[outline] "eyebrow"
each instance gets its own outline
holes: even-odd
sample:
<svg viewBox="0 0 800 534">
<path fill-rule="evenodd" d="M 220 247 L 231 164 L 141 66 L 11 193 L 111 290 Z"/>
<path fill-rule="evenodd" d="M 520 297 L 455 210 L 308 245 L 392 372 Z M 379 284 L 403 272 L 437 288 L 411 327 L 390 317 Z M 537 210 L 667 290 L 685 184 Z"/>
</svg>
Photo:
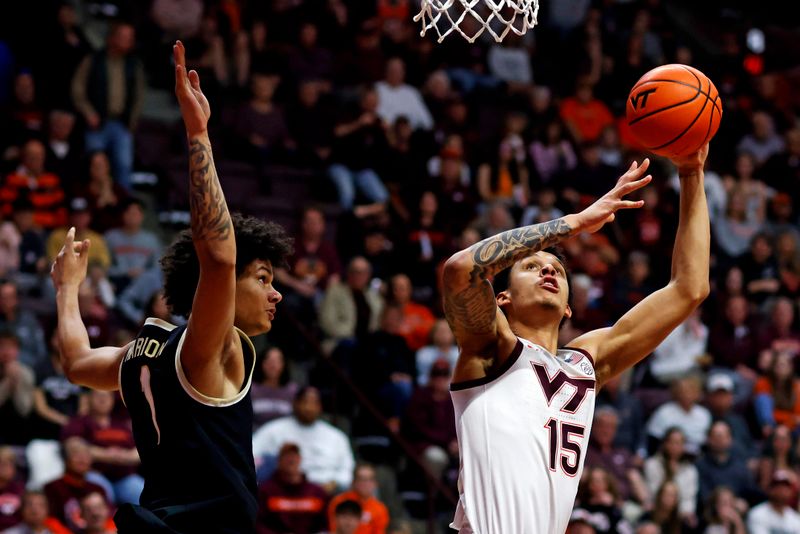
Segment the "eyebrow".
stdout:
<svg viewBox="0 0 800 534">
<path fill-rule="evenodd" d="M 273 274 L 273 271 L 272 267 L 271 267 L 266 264 L 260 264 L 257 268 L 257 272 L 262 270 L 268 272 L 269 274 Z"/>
</svg>

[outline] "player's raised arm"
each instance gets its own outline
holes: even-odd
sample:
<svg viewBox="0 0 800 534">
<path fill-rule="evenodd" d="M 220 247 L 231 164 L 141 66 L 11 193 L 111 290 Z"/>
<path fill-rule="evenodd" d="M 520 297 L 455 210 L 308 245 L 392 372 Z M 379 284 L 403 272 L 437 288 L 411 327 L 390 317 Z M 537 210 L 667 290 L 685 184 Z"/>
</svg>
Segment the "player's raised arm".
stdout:
<svg viewBox="0 0 800 534">
<path fill-rule="evenodd" d="M 222 397 L 226 394 L 225 356 L 230 353 L 226 344 L 235 343 L 239 338 L 233 335 L 236 279 L 236 246 L 232 222 L 214 164 L 207 126 L 210 115 L 209 104 L 200 87 L 200 81 L 196 71 L 186 71 L 184 46 L 179 40 L 174 47 L 176 91 L 189 142 L 191 227 L 194 246 L 199 260 L 200 274 L 188 323 L 186 336 L 181 354 L 181 364 L 192 385 L 201 392 L 209 396 Z"/>
<path fill-rule="evenodd" d="M 667 286 L 651 294 L 631 309 L 611 327 L 590 332 L 573 341 L 570 346 L 584 348 L 595 356 L 597 381 L 599 385 L 634 364 L 653 351 L 674 328 L 681 324 L 706 297 L 709 291 L 710 226 L 706 198 L 703 185 L 704 177 L 703 167 L 708 153 L 708 144 L 692 155 L 673 161 L 678 168 L 681 183 L 679 224 L 673 250 L 671 279 Z"/>
<path fill-rule="evenodd" d="M 599 230 L 605 223 L 613 221 L 617 210 L 641 207 L 642 201 L 624 200 L 626 195 L 646 185 L 652 178 L 645 174 L 650 163 L 646 158 L 640 166 L 635 161 L 612 190 L 579 214 L 572 214 L 549 222 L 517 228 L 495 235 L 455 254 L 447 260 L 444 270 L 444 308 L 447 319 L 459 343 L 462 353 L 477 354 L 496 344 L 501 337 L 514 338 L 500 313 L 489 278 L 509 267 L 520 258 L 553 245 L 570 236 L 582 231 L 593 232 Z M 498 332 L 498 318 L 504 326 Z"/>
<path fill-rule="evenodd" d="M 57 335 L 59 342 L 59 357 L 66 376 L 71 382 L 99 390 L 118 390 L 118 372 L 121 359 L 127 351 L 127 347 L 111 347 L 91 348 L 87 331 L 81 317 L 78 301 L 78 293 L 81 284 L 86 276 L 90 243 L 88 239 L 75 244 L 75 228 L 71 228 L 67 233 L 64 245 L 52 265 L 51 275 L 56 291 L 57 314 L 58 316 Z"/>
</svg>

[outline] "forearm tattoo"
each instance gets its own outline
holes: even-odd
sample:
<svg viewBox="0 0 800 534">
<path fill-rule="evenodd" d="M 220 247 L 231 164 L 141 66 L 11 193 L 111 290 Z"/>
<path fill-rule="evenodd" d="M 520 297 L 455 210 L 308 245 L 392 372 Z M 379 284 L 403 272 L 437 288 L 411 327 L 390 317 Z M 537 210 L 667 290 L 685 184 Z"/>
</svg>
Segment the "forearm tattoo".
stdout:
<svg viewBox="0 0 800 534">
<path fill-rule="evenodd" d="M 224 196 L 215 169 L 210 145 L 199 140 L 190 140 L 190 198 L 191 224 L 194 239 L 223 241 L 230 237 L 232 224 Z"/>
<path fill-rule="evenodd" d="M 446 316 L 454 332 L 465 331 L 473 335 L 489 334 L 493 331 L 496 312 L 496 303 L 494 293 L 489 278 L 512 265 L 520 258 L 553 245 L 568 237 L 573 228 L 561 217 L 550 222 L 513 229 L 488 238 L 467 249 L 473 261 L 473 265 L 467 286 L 453 292 L 447 292 L 444 300 Z"/>
</svg>

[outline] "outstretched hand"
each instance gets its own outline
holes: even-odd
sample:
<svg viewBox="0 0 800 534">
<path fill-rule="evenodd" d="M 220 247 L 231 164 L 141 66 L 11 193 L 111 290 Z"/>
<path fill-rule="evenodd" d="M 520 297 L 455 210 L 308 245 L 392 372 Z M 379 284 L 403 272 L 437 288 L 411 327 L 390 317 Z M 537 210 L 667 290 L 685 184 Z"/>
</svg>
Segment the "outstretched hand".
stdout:
<svg viewBox="0 0 800 534">
<path fill-rule="evenodd" d="M 88 239 L 76 243 L 74 240 L 76 231 L 73 226 L 67 233 L 64 244 L 57 256 L 51 268 L 51 277 L 55 287 L 57 290 L 65 286 L 79 286 L 85 278 L 87 273 L 88 257 L 90 242 Z"/>
<path fill-rule="evenodd" d="M 187 134 L 190 139 L 196 136 L 206 133 L 208 121 L 211 113 L 208 101 L 201 90 L 199 76 L 194 69 L 187 73 L 185 65 L 185 49 L 182 41 L 176 41 L 173 50 L 175 65 L 175 92 L 178 99 Z"/>
<path fill-rule="evenodd" d="M 626 173 L 621 176 L 614 188 L 579 214 L 579 223 L 578 230 L 592 233 L 597 231 L 604 225 L 613 221 L 617 210 L 638 208 L 644 205 L 644 200 L 633 201 L 624 199 L 624 197 L 648 184 L 652 179 L 651 175 L 645 175 L 650 163 L 648 159 L 644 159 L 640 166 L 635 160 L 631 165 Z"/>
</svg>

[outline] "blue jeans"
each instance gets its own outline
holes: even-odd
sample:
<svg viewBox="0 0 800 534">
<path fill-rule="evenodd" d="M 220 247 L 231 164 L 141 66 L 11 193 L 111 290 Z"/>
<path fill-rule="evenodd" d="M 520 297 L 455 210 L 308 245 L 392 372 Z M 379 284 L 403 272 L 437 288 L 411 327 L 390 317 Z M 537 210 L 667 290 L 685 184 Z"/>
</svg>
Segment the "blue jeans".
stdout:
<svg viewBox="0 0 800 534">
<path fill-rule="evenodd" d="M 103 487 L 110 501 L 118 505 L 128 503 L 138 505 L 140 496 L 144 487 L 144 480 L 139 474 L 132 474 L 117 481 L 112 483 L 103 475 L 95 471 L 91 471 L 86 475 L 86 479 Z"/>
<path fill-rule="evenodd" d="M 132 134 L 124 123 L 114 120 L 107 120 L 96 130 L 87 131 L 85 140 L 87 152 L 104 151 L 109 155 L 112 170 L 115 181 L 125 188 L 130 190 L 132 167 L 133 169 L 133 139 Z"/>
<path fill-rule="evenodd" d="M 356 192 L 356 188 L 368 199 L 372 202 L 378 203 L 382 203 L 388 200 L 389 195 L 379 176 L 371 169 L 366 169 L 354 171 L 341 164 L 334 164 L 329 167 L 328 172 L 329 176 L 336 186 L 338 191 L 340 204 L 344 210 L 351 210 L 355 202 Z"/>
</svg>

